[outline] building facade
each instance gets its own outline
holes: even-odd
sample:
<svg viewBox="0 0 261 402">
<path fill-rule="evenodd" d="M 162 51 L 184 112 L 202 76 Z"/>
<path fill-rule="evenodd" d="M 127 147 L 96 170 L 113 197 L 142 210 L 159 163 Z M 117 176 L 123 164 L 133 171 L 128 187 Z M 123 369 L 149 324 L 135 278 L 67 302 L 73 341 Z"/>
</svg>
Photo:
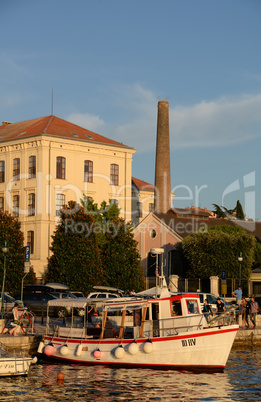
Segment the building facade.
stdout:
<svg viewBox="0 0 261 402">
<path fill-rule="evenodd" d="M 84 194 L 93 199 L 99 206 L 102 201 L 117 203 L 120 209 L 120 216 L 127 221 L 132 220 L 132 155 L 136 152 L 133 148 L 112 140 L 73 124 L 54 116 L 45 117 L 17 123 L 4 122 L 0 128 L 0 209 L 9 213 L 19 218 L 24 236 L 25 245 L 31 245 L 31 263 L 38 278 L 43 276 L 47 266 L 47 259 L 50 255 L 51 237 L 59 220 L 59 210 L 72 199 L 79 204 Z"/>
</svg>

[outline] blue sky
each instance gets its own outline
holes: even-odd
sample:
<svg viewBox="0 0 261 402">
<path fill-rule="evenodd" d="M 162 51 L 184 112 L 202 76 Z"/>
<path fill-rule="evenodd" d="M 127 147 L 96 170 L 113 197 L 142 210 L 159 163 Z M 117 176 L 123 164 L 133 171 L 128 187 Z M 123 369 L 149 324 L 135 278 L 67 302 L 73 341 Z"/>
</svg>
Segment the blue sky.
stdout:
<svg viewBox="0 0 261 402">
<path fill-rule="evenodd" d="M 201 0 L 63 0 L 0 0 L 0 120 L 15 122 L 50 115 L 52 87 L 54 92 L 54 115 L 136 148 L 133 163 L 133 176 L 154 184 L 157 107 L 158 100 L 169 100 L 170 110 L 171 179 L 172 188 L 176 195 L 174 203 L 176 207 L 198 206 L 213 209 L 213 203 L 233 208 L 239 199 L 248 216 L 261 221 L 260 156 L 261 134 L 261 0 L 221 0 L 217 1 Z"/>
</svg>

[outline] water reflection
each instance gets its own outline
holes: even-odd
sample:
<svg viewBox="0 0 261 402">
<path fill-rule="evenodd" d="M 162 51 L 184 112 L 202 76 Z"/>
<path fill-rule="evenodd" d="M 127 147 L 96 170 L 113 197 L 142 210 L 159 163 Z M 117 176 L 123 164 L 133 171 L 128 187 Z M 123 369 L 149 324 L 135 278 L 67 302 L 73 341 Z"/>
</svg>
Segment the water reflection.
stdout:
<svg viewBox="0 0 261 402">
<path fill-rule="evenodd" d="M 260 366 L 260 350 L 232 350 L 225 373 L 209 374 L 194 374 L 186 372 L 165 371 L 137 369 L 113 369 L 101 366 L 60 365 L 40 364 L 32 367 L 28 377 L 6 378 L 0 378 L 0 401 L 6 401 L 14 400 L 19 401 L 70 401 L 74 399 L 78 401 L 159 401 L 169 401 L 173 400 L 182 401 L 247 401 L 260 400 L 261 393 L 260 384 L 261 371 Z M 64 380 L 58 380 L 57 376 L 61 371 L 64 375 Z"/>
</svg>

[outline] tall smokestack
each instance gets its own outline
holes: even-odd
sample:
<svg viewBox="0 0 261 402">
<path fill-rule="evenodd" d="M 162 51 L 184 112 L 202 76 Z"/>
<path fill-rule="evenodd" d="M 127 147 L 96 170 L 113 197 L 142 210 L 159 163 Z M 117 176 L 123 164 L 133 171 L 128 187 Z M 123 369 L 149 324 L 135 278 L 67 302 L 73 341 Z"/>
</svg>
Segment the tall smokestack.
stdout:
<svg viewBox="0 0 261 402">
<path fill-rule="evenodd" d="M 157 137 L 156 152 L 155 181 L 154 204 L 154 208 L 155 212 L 161 212 L 166 213 L 171 207 L 171 195 L 170 172 L 170 158 L 169 135 L 169 105 L 168 101 L 158 101 L 158 106 Z"/>
</svg>

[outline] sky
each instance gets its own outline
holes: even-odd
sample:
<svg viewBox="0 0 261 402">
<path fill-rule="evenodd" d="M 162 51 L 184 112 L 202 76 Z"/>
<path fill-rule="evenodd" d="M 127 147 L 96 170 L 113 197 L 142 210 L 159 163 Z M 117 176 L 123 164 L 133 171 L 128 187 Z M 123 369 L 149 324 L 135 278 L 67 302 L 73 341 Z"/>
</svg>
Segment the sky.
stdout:
<svg viewBox="0 0 261 402">
<path fill-rule="evenodd" d="M 0 0 L 0 121 L 16 122 L 51 115 L 53 90 L 53 115 L 135 148 L 136 152 L 133 157 L 133 176 L 154 185 L 157 117 L 157 105 L 159 100 L 169 100 L 171 163 L 171 180 L 172 192 L 176 194 L 173 206 L 181 208 L 194 206 L 213 210 L 213 203 L 233 209 L 239 199 L 248 218 L 261 222 L 261 180 L 260 163 L 261 129 L 261 0 L 256 0 L 73 0 Z"/>
</svg>

